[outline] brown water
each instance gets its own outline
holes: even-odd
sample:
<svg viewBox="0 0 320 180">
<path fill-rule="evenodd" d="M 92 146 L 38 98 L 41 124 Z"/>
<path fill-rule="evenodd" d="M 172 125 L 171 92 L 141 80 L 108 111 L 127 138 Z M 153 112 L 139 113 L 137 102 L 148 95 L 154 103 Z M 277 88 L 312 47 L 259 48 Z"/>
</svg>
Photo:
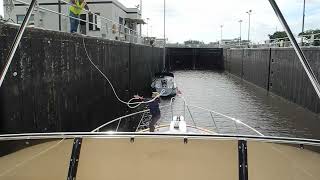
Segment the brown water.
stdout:
<svg viewBox="0 0 320 180">
<path fill-rule="evenodd" d="M 270 136 L 313 138 L 320 139 L 320 120 L 319 116 L 299 106 L 271 93 L 261 88 L 242 80 L 232 75 L 226 73 L 207 71 L 174 71 L 177 84 L 188 104 L 199 106 L 222 113 L 229 116 L 239 119 L 265 135 Z M 254 133 L 243 126 L 218 115 L 213 115 L 214 121 L 212 119 L 209 112 L 190 107 L 191 114 L 197 126 L 204 127 L 222 133 L 233 133 L 254 135 Z M 178 98 L 173 104 L 173 109 L 174 115 L 185 115 L 188 124 L 194 124 L 188 110 L 184 110 L 183 100 Z M 161 123 L 166 123 L 170 120 L 172 115 L 171 108 L 165 108 L 162 112 L 162 118 Z M 162 105 L 169 104 L 170 100 L 162 100 Z M 217 129 L 214 123 L 216 123 Z"/>
</svg>

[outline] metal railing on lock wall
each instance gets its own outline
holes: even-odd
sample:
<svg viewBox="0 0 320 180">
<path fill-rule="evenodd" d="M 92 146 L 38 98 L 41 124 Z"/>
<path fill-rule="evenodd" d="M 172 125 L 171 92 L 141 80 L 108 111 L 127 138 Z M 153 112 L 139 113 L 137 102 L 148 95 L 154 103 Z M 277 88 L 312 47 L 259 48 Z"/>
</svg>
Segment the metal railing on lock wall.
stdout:
<svg viewBox="0 0 320 180">
<path fill-rule="evenodd" d="M 93 22 L 79 18 L 70 16 L 67 14 L 62 13 L 46 8 L 42 7 L 39 5 L 37 5 L 37 8 L 51 13 L 63 16 L 69 18 L 78 20 L 81 22 L 88 23 L 89 25 L 93 25 L 97 27 L 102 27 L 102 24 L 106 23 L 104 28 L 100 28 L 100 31 L 104 29 L 106 34 L 110 33 L 115 35 L 115 39 L 111 39 L 113 40 L 117 40 L 135 43 L 145 44 L 144 40 L 145 40 L 144 36 L 138 34 L 140 34 L 141 33 L 133 29 L 131 29 L 123 25 L 108 18 L 104 17 L 85 9 L 83 11 L 89 14 L 93 14 L 96 18 L 100 18 L 101 21 L 104 21 L 104 23 L 102 22 L 98 24 L 98 22 Z M 13 0 L 16 2 L 26 5 L 30 5 L 30 3 L 20 0 Z M 68 2 L 64 0 L 59 0 L 70 7 L 72 5 Z"/>
<path fill-rule="evenodd" d="M 292 47 L 291 43 L 288 37 L 283 37 L 285 38 L 278 38 L 265 40 L 262 42 L 253 43 L 251 42 L 244 42 L 240 43 L 236 41 L 229 43 L 225 44 L 221 44 L 220 47 L 225 48 L 253 48 L 272 47 Z M 314 33 L 316 34 L 302 35 L 294 37 L 297 39 L 301 39 L 299 45 L 303 47 L 318 46 L 314 44 L 317 42 L 320 44 L 320 38 L 315 38 L 315 37 L 320 35 L 320 33 Z"/>
</svg>

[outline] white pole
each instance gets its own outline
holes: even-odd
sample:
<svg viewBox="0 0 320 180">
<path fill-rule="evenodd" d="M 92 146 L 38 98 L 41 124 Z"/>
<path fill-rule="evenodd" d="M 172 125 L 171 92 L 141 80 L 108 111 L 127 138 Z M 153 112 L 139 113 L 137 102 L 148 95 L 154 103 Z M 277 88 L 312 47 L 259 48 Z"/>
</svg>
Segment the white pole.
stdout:
<svg viewBox="0 0 320 180">
<path fill-rule="evenodd" d="M 140 11 L 142 17 L 142 0 L 140 0 Z"/>
<path fill-rule="evenodd" d="M 306 0 L 304 0 L 303 7 L 303 15 L 302 28 L 302 32 L 304 32 L 305 18 L 305 8 Z"/>
<path fill-rule="evenodd" d="M 251 21 L 251 14 L 249 14 L 249 22 L 248 35 L 248 44 L 250 41 L 250 35 Z"/>
<path fill-rule="evenodd" d="M 140 18 L 142 18 L 142 0 L 140 0 Z M 142 36 L 142 24 L 140 24 L 140 36 Z"/>
<path fill-rule="evenodd" d="M 302 34 L 304 32 L 305 24 L 305 10 L 306 0 L 304 0 L 303 5 L 303 14 L 302 27 Z M 301 37 L 301 46 L 303 46 L 303 37 Z"/>
<path fill-rule="evenodd" d="M 219 26 L 221 27 L 221 35 L 220 42 L 219 46 L 222 47 L 222 43 L 223 35 L 223 25 Z"/>
<path fill-rule="evenodd" d="M 242 35 L 242 30 L 241 26 L 242 20 L 239 20 L 240 26 L 240 33 L 239 42 L 239 46 L 241 46 L 241 35 L 242 37 L 241 33 Z"/>
<path fill-rule="evenodd" d="M 249 16 L 249 21 L 248 34 L 248 43 L 250 43 L 250 37 L 251 23 L 251 16 L 252 10 L 248 10 L 250 11 L 246 12 Z"/>
<path fill-rule="evenodd" d="M 165 70 L 166 66 L 165 67 L 166 57 L 166 0 L 164 0 L 164 39 L 163 54 L 163 70 Z"/>
<path fill-rule="evenodd" d="M 149 37 L 149 18 L 147 18 L 147 37 Z"/>
</svg>

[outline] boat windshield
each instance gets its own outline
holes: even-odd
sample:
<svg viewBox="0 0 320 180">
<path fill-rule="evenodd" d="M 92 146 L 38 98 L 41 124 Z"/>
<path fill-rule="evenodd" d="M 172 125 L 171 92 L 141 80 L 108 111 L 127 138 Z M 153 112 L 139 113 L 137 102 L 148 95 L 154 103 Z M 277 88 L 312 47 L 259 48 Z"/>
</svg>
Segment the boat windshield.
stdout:
<svg viewBox="0 0 320 180">
<path fill-rule="evenodd" d="M 294 23 L 292 31 L 275 0 L 220 1 L 162 0 L 135 1 L 123 0 L 100 1 L 72 0 L 4 0 L 5 14 L 4 19 L 0 16 L 0 133 L 0 176 L 0 180 L 144 180 L 309 180 L 320 180 L 320 159 L 319 120 L 320 96 L 318 48 L 300 48 L 304 46 L 320 46 L 320 30 L 305 30 L 306 0 L 294 1 L 284 0 L 280 2 L 281 8 L 288 8 L 290 23 Z M 285 127 L 282 131 L 290 129 L 291 137 L 277 137 L 277 127 L 261 133 L 270 126 L 261 128 L 260 117 L 246 119 L 253 114 L 262 115 L 275 126 Z M 316 27 L 320 22 L 315 21 L 319 15 L 319 0 L 306 1 L 314 6 L 310 11 L 308 27 Z M 302 33 L 297 27 L 295 11 L 303 7 Z M 192 101 L 186 101 L 183 90 L 189 90 Z M 297 115 L 298 121 L 284 121 L 283 114 L 289 119 Z M 248 38 L 243 37 L 244 25 L 248 27 Z M 219 102 L 238 103 L 233 107 Z M 256 98 L 259 93 L 269 98 Z M 189 83 L 177 83 L 176 78 Z M 269 36 L 268 40 L 262 39 L 261 35 Z M 305 137 L 296 139 L 301 132 Z M 192 36 L 200 40 L 187 40 Z M 138 93 L 150 94 L 147 98 Z M 16 132 L 40 132 L 22 134 Z M 275 18 L 279 19 L 279 24 L 274 23 Z M 262 19 L 257 22 L 253 16 Z M 125 116 L 112 119 L 120 114 Z M 201 107 L 205 103 L 211 107 Z"/>
</svg>

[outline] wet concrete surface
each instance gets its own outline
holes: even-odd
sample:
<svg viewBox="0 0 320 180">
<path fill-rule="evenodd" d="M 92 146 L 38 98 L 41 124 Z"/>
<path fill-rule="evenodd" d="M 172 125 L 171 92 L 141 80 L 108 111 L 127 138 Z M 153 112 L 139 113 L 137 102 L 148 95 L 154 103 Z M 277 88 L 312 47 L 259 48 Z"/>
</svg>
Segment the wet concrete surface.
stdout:
<svg viewBox="0 0 320 180">
<path fill-rule="evenodd" d="M 242 80 L 231 74 L 222 72 L 204 71 L 177 71 L 174 72 L 177 85 L 186 101 L 188 105 L 200 106 L 204 108 L 209 109 L 240 120 L 267 136 L 310 138 L 320 139 L 320 116 L 296 104 L 292 103 L 261 88 L 252 84 Z M 252 135 L 256 135 L 253 131 L 242 125 L 231 120 L 216 114 L 211 116 L 209 112 L 193 107 L 189 107 L 192 117 L 190 115 L 188 109 L 184 107 L 184 102 L 181 98 L 177 97 L 172 106 L 173 111 L 169 107 L 162 109 L 162 115 L 161 124 L 167 124 L 173 115 L 185 115 L 188 124 L 200 126 L 220 133 Z M 170 99 L 163 99 L 160 105 L 166 105 L 170 104 Z"/>
</svg>

